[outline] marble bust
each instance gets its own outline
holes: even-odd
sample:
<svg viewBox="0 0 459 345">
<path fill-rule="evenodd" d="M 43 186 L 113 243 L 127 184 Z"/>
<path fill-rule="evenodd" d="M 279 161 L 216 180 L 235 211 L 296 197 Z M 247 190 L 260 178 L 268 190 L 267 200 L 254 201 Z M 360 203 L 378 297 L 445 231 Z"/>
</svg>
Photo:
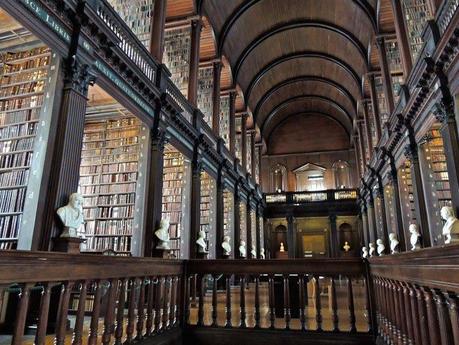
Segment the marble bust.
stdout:
<svg viewBox="0 0 459 345">
<path fill-rule="evenodd" d="M 257 258 L 257 254 L 256 247 L 257 246 L 253 245 L 251 247 L 251 256 L 254 260 L 255 259 Z"/>
<path fill-rule="evenodd" d="M 278 251 L 282 252 L 285 252 L 285 250 L 283 242 L 281 242 L 280 245 L 280 250 Z"/>
<path fill-rule="evenodd" d="M 60 237 L 66 238 L 73 237 L 78 237 L 77 231 L 84 222 L 83 209 L 83 198 L 80 194 L 76 193 L 72 193 L 69 198 L 68 204 L 62 207 L 57 210 L 57 214 L 61 221 L 64 226 L 64 229 Z"/>
<path fill-rule="evenodd" d="M 170 248 L 169 243 L 170 239 L 169 230 L 170 223 L 169 219 L 162 219 L 160 222 L 160 227 L 155 231 L 155 235 L 159 240 L 159 242 L 155 249 L 165 250 L 169 250 Z"/>
<path fill-rule="evenodd" d="M 346 240 L 343 247 L 343 248 L 345 252 L 349 252 L 349 251 L 351 248 L 348 242 Z"/>
<path fill-rule="evenodd" d="M 376 243 L 377 245 L 377 252 L 379 256 L 383 256 L 384 255 L 385 247 L 385 246 L 382 240 L 380 239 L 378 239 Z"/>
<path fill-rule="evenodd" d="M 409 227 L 409 232 L 411 233 L 410 238 L 411 250 L 413 251 L 420 248 L 419 240 L 420 236 L 420 234 L 417 228 L 417 225 L 415 224 L 410 224 Z"/>
<path fill-rule="evenodd" d="M 399 252 L 398 246 L 399 244 L 399 242 L 397 238 L 395 233 L 390 233 L 389 236 L 390 246 L 391 254 L 394 254 Z"/>
<path fill-rule="evenodd" d="M 246 248 L 246 244 L 245 241 L 241 240 L 240 243 L 239 250 L 239 254 L 241 258 L 246 258 L 247 254 Z"/>
<path fill-rule="evenodd" d="M 198 234 L 198 238 L 196 242 L 196 243 L 198 247 L 198 253 L 199 253 L 203 254 L 208 253 L 207 248 L 207 244 L 205 240 L 206 235 L 205 231 L 201 230 Z"/>
<path fill-rule="evenodd" d="M 440 213 L 442 219 L 446 221 L 443 227 L 442 233 L 445 237 L 445 244 L 449 244 L 452 242 L 459 242 L 459 220 L 457 219 L 453 208 L 449 206 L 442 206 Z"/>
<path fill-rule="evenodd" d="M 261 248 L 260 251 L 260 257 L 261 259 L 265 259 L 265 252 L 264 248 Z"/>
<path fill-rule="evenodd" d="M 224 236 L 223 241 L 221 245 L 223 249 L 223 255 L 225 256 L 229 256 L 231 252 L 230 236 Z"/>
<path fill-rule="evenodd" d="M 362 250 L 362 256 L 364 259 L 368 258 L 369 255 L 367 247 L 363 247 Z"/>
<path fill-rule="evenodd" d="M 375 249 L 375 244 L 372 242 L 370 242 L 369 245 L 369 255 L 370 257 L 374 256 L 376 248 Z"/>
</svg>

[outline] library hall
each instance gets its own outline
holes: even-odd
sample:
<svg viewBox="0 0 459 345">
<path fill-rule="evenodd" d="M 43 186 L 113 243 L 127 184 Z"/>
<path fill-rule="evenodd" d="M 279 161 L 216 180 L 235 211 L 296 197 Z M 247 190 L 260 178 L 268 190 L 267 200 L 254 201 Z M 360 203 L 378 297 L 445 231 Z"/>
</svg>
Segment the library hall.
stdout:
<svg viewBox="0 0 459 345">
<path fill-rule="evenodd" d="M 459 345 L 459 0 L 0 0 L 0 345 Z"/>
</svg>

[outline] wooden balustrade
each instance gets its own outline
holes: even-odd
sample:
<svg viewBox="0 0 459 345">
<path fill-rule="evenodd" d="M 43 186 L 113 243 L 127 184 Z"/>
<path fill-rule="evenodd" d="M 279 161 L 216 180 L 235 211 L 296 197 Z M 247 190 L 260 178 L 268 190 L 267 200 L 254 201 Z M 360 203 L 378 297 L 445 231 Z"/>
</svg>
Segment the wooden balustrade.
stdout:
<svg viewBox="0 0 459 345">
<path fill-rule="evenodd" d="M 430 248 L 418 251 L 387 256 L 371 258 L 369 261 L 375 301 L 375 308 L 378 325 L 378 337 L 384 344 L 443 345 L 459 344 L 459 245 Z"/>
<path fill-rule="evenodd" d="M 50 343 L 54 337 L 54 344 L 68 344 L 71 339 L 71 345 L 92 344 L 129 344 L 154 335 L 172 333 L 174 329 L 179 329 L 179 321 L 182 314 L 180 289 L 184 262 L 178 260 L 172 261 L 165 260 L 87 255 L 72 255 L 56 253 L 39 252 L 6 251 L 0 253 L 0 306 L 2 301 L 16 307 L 11 316 L 14 320 L 11 339 L 11 344 L 23 344 L 25 327 L 37 327 L 33 343 L 40 344 Z"/>
</svg>

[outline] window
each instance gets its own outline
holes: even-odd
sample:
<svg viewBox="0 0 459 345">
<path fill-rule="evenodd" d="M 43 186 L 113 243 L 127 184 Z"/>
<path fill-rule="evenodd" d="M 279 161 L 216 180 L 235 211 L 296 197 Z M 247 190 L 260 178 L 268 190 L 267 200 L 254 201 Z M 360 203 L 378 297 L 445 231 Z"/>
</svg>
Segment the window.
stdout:
<svg viewBox="0 0 459 345">
<path fill-rule="evenodd" d="M 324 180 L 324 174 L 326 170 L 324 167 L 310 163 L 306 164 L 292 171 L 296 174 L 296 191 L 317 191 L 325 189 Z"/>
<path fill-rule="evenodd" d="M 337 189 L 341 189 L 350 188 L 350 176 L 349 165 L 346 161 L 338 160 L 338 161 L 334 163 L 332 167 L 334 175 L 335 184 L 335 188 Z"/>
<path fill-rule="evenodd" d="M 271 178 L 272 182 L 271 186 L 273 192 L 281 192 L 285 191 L 286 186 L 287 170 L 284 165 L 279 164 L 277 164 L 272 168 L 271 173 Z"/>
</svg>

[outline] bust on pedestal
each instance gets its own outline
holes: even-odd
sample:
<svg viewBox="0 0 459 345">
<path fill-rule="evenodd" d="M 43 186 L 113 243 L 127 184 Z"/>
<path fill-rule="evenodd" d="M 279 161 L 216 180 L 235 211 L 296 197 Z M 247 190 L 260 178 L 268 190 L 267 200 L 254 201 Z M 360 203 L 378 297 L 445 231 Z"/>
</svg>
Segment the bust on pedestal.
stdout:
<svg viewBox="0 0 459 345">
<path fill-rule="evenodd" d="M 367 247 L 363 246 L 365 247 L 362 247 L 362 258 L 364 258 L 364 259 L 368 258 L 369 255 Z"/>
<path fill-rule="evenodd" d="M 370 242 L 369 245 L 369 256 L 372 257 L 374 256 L 376 248 L 375 249 L 375 244 L 372 242 Z"/>
<path fill-rule="evenodd" d="M 246 245 L 245 241 L 241 240 L 240 242 L 239 251 L 239 256 L 242 258 L 246 258 L 247 254 L 246 249 Z"/>
<path fill-rule="evenodd" d="M 170 240 L 169 229 L 170 223 L 169 219 L 161 219 L 159 228 L 155 231 L 155 235 L 159 241 L 156 247 L 157 250 L 162 250 L 163 252 L 163 257 L 167 257 L 167 254 L 170 250 L 171 249 L 169 244 Z"/>
<path fill-rule="evenodd" d="M 417 228 L 417 225 L 415 224 L 410 224 L 409 227 L 409 231 L 411 234 L 410 238 L 411 250 L 413 251 L 419 249 L 420 249 L 419 238 L 420 238 L 420 234 Z"/>
<path fill-rule="evenodd" d="M 453 242 L 459 242 L 459 220 L 457 219 L 453 208 L 449 206 L 443 206 L 440 212 L 442 219 L 446 221 L 443 227 L 442 233 L 445 237 L 445 244 L 449 244 Z"/>
<path fill-rule="evenodd" d="M 55 250 L 70 253 L 80 253 L 80 244 L 87 239 L 79 237 L 78 230 L 83 223 L 84 225 L 83 207 L 82 209 L 83 199 L 81 195 L 77 193 L 71 193 L 68 204 L 58 209 L 57 214 L 63 225 L 64 226 L 63 231 L 59 238 L 54 239 L 55 245 Z"/>
<path fill-rule="evenodd" d="M 265 259 L 265 252 L 264 248 L 261 248 L 260 251 L 260 257 L 261 259 Z"/>
<path fill-rule="evenodd" d="M 200 258 L 204 258 L 207 257 L 208 252 L 207 249 L 207 244 L 205 240 L 206 235 L 205 231 L 201 230 L 198 234 L 198 238 L 196 241 L 196 243 L 198 247 L 198 256 L 200 256 Z"/>
<path fill-rule="evenodd" d="M 390 233 L 389 236 L 390 246 L 391 254 L 394 254 L 399 252 L 398 246 L 399 244 L 399 242 L 397 238 L 395 233 Z"/>
<path fill-rule="evenodd" d="M 383 256 L 385 251 L 385 246 L 382 239 L 378 239 L 376 243 L 377 243 L 377 252 L 379 256 Z"/>
<path fill-rule="evenodd" d="M 221 245 L 223 249 L 223 256 L 228 257 L 231 255 L 231 250 L 232 250 L 230 242 L 230 237 L 228 236 L 224 236 L 223 241 Z"/>
<path fill-rule="evenodd" d="M 257 258 L 257 254 L 256 247 L 257 246 L 253 245 L 251 247 L 251 257 L 252 259 L 256 259 Z"/>
</svg>

